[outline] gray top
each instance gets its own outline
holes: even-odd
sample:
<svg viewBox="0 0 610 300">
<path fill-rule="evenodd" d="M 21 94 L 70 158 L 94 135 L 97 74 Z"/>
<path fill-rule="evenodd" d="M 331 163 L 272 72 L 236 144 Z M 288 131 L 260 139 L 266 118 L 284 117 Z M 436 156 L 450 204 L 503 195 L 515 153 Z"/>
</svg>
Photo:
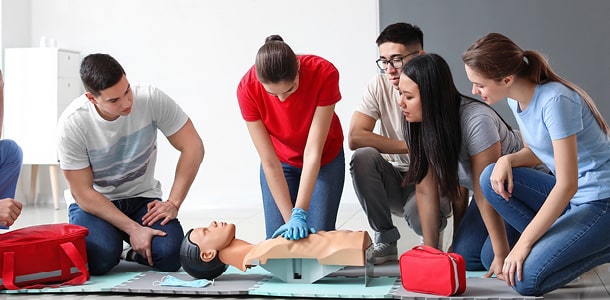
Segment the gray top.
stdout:
<svg viewBox="0 0 610 300">
<path fill-rule="evenodd" d="M 501 154 L 503 155 L 515 152 L 519 150 L 523 147 L 523 143 L 519 130 L 510 130 L 505 124 L 497 113 L 490 107 L 482 103 L 470 102 L 463 98 L 460 110 L 460 114 L 462 137 L 462 142 L 459 156 L 458 169 L 459 184 L 473 191 L 473 183 L 472 164 L 471 157 L 482 152 L 490 147 L 497 142 L 501 141 Z"/>
</svg>

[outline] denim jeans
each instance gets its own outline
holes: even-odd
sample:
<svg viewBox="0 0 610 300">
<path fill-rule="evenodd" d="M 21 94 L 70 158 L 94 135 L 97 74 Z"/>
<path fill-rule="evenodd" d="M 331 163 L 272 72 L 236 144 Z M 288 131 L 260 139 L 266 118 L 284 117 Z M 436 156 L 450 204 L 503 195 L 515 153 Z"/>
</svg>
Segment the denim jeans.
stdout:
<svg viewBox="0 0 610 300">
<path fill-rule="evenodd" d="M 23 156 L 21 148 L 17 144 L 17 143 L 11 140 L 6 139 L 4 140 L 0 140 L 0 199 L 9 198 L 15 198 L 16 187 L 22 165 L 22 160 Z"/>
<path fill-rule="evenodd" d="M 326 231 L 335 230 L 335 226 L 338 209 L 343 190 L 345 177 L 345 162 L 343 148 L 334 160 L 320 168 L 319 174 L 312 194 L 308 210 L 307 225 L 317 230 L 324 230 Z M 272 195 L 267 182 L 263 169 L 261 164 L 260 171 L 260 182 L 262 194 L 265 219 L 266 233 L 266 238 L 269 239 L 278 228 L 285 223 Z M 292 204 L 294 206 L 299 188 L 302 169 L 292 166 L 288 164 L 282 163 L 285 178 L 287 182 Z"/>
<path fill-rule="evenodd" d="M 515 290 L 523 295 L 533 295 L 538 296 L 561 287 L 570 282 L 585 272 L 599 265 L 610 262 L 610 240 L 607 235 L 610 227 L 610 199 L 601 199 L 578 205 L 570 203 L 561 215 L 533 246 L 529 254 L 524 261 L 522 271 L 522 281 L 516 281 Z M 528 168 L 513 168 L 513 179 L 514 185 L 511 198 L 507 201 L 495 193 L 491 187 L 489 178 L 495 163 L 485 169 L 481 176 L 481 185 L 484 195 L 501 216 L 518 231 L 522 232 L 542 206 L 556 182 L 554 176 Z"/>
<path fill-rule="evenodd" d="M 494 258 L 493 249 L 489 235 L 475 200 L 473 197 L 454 235 L 453 242 L 453 252 L 457 253 L 463 256 L 466 262 L 466 270 L 473 271 L 488 270 Z M 520 233 L 509 224 L 505 222 L 506 231 L 511 248 L 519 238 Z"/>
<path fill-rule="evenodd" d="M 69 222 L 88 228 L 89 234 L 86 238 L 86 242 L 89 270 L 92 275 L 98 275 L 105 274 L 118 264 L 123 248 L 123 241 L 129 242 L 129 235 L 106 221 L 82 210 L 77 204 L 73 203 L 69 207 Z M 177 271 L 181 267 L 180 260 L 180 247 L 184 234 L 182 227 L 178 219 L 173 219 L 165 225 L 160 225 L 161 220 L 153 224 L 151 228 L 163 231 L 168 235 L 164 236 L 154 236 L 151 243 L 153 267 L 158 270 L 169 272 Z M 115 206 L 132 220 L 142 225 L 142 218 L 147 211 L 147 204 L 157 199 L 152 198 L 143 198 L 139 197 L 112 201 Z M 148 260 L 136 253 L 135 261 L 143 265 L 148 265 Z"/>
</svg>

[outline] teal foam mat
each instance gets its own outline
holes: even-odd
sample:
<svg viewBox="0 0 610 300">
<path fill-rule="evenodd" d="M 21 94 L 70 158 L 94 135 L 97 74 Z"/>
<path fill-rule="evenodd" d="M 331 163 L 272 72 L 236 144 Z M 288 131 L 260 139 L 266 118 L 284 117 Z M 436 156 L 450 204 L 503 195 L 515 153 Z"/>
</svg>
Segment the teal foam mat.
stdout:
<svg viewBox="0 0 610 300">
<path fill-rule="evenodd" d="M 381 277 L 373 278 L 369 286 L 364 286 L 364 277 L 325 277 L 311 284 L 294 284 L 286 283 L 276 278 L 272 278 L 266 281 L 259 283 L 258 287 L 253 288 L 249 293 L 251 295 L 256 295 L 280 297 L 305 297 L 328 298 L 355 298 L 359 299 L 366 298 L 375 298 L 379 299 L 392 297 L 389 293 L 397 279 L 396 277 Z"/>
</svg>

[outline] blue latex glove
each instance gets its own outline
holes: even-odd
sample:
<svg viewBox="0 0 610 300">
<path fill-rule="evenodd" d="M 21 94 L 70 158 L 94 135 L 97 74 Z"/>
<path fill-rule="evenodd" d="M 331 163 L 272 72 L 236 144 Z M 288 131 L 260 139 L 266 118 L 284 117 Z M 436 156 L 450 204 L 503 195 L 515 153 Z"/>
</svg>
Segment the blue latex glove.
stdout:
<svg viewBox="0 0 610 300">
<path fill-rule="evenodd" d="M 274 238 L 280 235 L 289 240 L 298 240 L 307 237 L 309 233 L 315 233 L 315 228 L 309 228 L 307 224 L 307 218 L 308 212 L 300 208 L 292 208 L 292 213 L 289 222 L 281 226 L 276 230 L 272 236 Z"/>
</svg>

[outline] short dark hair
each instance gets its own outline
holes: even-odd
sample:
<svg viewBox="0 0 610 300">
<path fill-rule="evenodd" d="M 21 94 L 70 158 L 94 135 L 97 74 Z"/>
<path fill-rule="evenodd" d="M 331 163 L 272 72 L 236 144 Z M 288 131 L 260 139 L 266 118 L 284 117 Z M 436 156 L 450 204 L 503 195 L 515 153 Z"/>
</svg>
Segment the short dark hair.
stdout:
<svg viewBox="0 0 610 300">
<path fill-rule="evenodd" d="M 227 270 L 228 265 L 219 260 L 218 254 L 212 261 L 208 262 L 203 261 L 200 256 L 201 252 L 197 244 L 193 243 L 190 239 L 190 235 L 193 229 L 190 229 L 185 235 L 181 244 L 180 251 L 180 261 L 185 272 L 195 278 L 211 280 L 219 276 Z"/>
<path fill-rule="evenodd" d="M 255 61 L 255 66 L 258 79 L 262 83 L 279 83 L 283 81 L 291 81 L 295 79 L 298 72 L 298 64 L 296 55 L 290 47 L 289 45 L 284 42 L 281 36 L 277 35 L 272 35 L 266 38 L 264 45 L 260 47 L 257 53 Z"/>
<path fill-rule="evenodd" d="M 80 69 L 80 76 L 83 84 L 86 91 L 97 97 L 101 91 L 113 86 L 118 83 L 125 74 L 124 70 L 120 64 L 114 58 L 107 54 L 95 53 L 97 54 L 90 54 L 83 59 Z"/>
<path fill-rule="evenodd" d="M 397 43 L 402 44 L 407 47 L 409 46 L 418 45 L 423 49 L 424 44 L 423 41 L 423 32 L 418 26 L 402 22 L 390 24 L 381 32 L 376 41 L 377 45 L 379 46 L 384 43 L 389 42 Z"/>
</svg>

